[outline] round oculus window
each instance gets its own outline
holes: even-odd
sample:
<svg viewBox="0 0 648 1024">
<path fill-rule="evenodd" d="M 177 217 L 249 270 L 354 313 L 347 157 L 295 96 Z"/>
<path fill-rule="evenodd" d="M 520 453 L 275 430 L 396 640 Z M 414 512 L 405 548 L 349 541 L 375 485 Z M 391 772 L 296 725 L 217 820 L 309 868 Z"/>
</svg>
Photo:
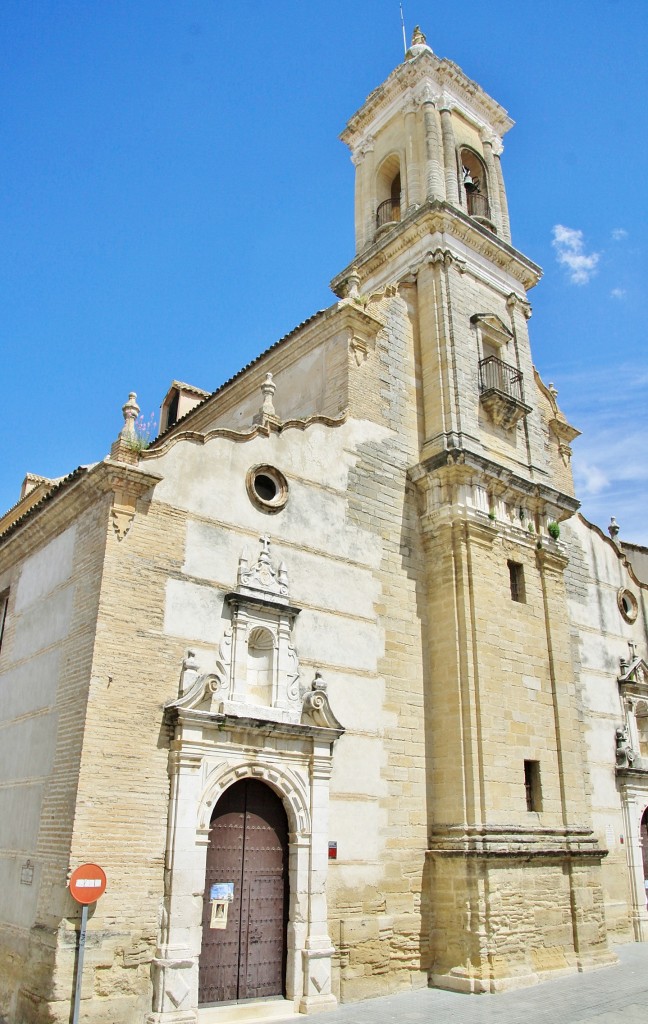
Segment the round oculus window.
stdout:
<svg viewBox="0 0 648 1024">
<path fill-rule="evenodd" d="M 281 511 L 285 506 L 288 499 L 288 485 L 285 477 L 277 468 L 267 465 L 261 465 L 251 468 L 248 472 L 246 480 L 246 486 L 249 498 L 256 507 L 267 513 L 275 513 Z"/>
<path fill-rule="evenodd" d="M 634 623 L 638 614 L 638 604 L 636 598 L 629 590 L 623 588 L 618 591 L 617 598 L 618 607 L 624 619 L 629 623 Z"/>
</svg>

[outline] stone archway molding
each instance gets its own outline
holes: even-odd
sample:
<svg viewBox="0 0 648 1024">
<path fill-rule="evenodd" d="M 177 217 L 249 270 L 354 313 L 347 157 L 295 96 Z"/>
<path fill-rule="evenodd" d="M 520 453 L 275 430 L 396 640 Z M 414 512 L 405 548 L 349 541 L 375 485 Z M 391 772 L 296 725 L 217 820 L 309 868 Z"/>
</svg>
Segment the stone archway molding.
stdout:
<svg viewBox="0 0 648 1024">
<path fill-rule="evenodd" d="M 204 791 L 199 802 L 197 830 L 199 834 L 207 834 L 214 809 L 222 794 L 234 783 L 246 778 L 252 778 L 266 783 L 281 799 L 287 814 L 290 833 L 296 837 L 305 837 L 311 835 L 311 820 L 306 791 L 298 778 L 293 772 L 274 763 L 268 764 L 255 759 L 241 762 L 233 765 L 220 763 L 209 770 Z"/>
</svg>

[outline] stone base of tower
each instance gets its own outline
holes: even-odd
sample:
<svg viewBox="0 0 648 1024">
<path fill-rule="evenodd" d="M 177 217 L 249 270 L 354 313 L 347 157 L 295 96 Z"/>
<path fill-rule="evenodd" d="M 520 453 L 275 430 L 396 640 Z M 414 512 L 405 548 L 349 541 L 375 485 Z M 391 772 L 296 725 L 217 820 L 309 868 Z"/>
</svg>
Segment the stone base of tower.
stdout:
<svg viewBox="0 0 648 1024">
<path fill-rule="evenodd" d="M 488 855 L 469 853 L 447 855 L 436 851 L 428 853 L 431 915 L 431 986 L 469 993 L 493 992 L 528 986 L 551 977 L 608 966 L 618 961 L 607 945 L 599 860 L 533 853 L 521 858 L 520 853 Z"/>
</svg>

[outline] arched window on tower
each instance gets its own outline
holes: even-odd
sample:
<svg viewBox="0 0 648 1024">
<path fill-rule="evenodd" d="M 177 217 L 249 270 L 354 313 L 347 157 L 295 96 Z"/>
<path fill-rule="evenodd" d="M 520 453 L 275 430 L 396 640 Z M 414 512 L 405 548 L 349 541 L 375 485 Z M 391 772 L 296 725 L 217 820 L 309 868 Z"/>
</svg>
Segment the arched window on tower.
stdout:
<svg viewBox="0 0 648 1024">
<path fill-rule="evenodd" d="M 397 154 L 392 154 L 382 163 L 377 176 L 376 191 L 378 202 L 376 217 L 376 230 L 401 220 L 401 184 L 400 161 Z"/>
<path fill-rule="evenodd" d="M 488 193 L 488 182 L 486 168 L 480 157 L 472 149 L 464 148 L 459 153 L 460 173 L 460 194 L 469 216 L 473 217 L 493 230 Z"/>
</svg>

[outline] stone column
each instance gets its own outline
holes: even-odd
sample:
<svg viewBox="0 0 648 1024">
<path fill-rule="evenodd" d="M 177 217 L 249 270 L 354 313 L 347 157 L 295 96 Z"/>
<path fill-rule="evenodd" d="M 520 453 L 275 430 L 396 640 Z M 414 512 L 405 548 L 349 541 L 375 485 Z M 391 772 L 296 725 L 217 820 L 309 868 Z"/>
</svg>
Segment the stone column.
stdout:
<svg viewBox="0 0 648 1024">
<path fill-rule="evenodd" d="M 446 189 L 442 162 L 443 154 L 437 113 L 434 104 L 434 98 L 431 91 L 425 91 L 422 100 L 425 135 L 425 157 L 426 199 L 444 201 L 446 197 Z"/>
<path fill-rule="evenodd" d="M 445 102 L 440 108 L 441 124 L 445 173 L 446 195 L 447 201 L 459 207 L 459 198 L 456 153 L 456 145 L 452 121 L 451 107 Z"/>
<path fill-rule="evenodd" d="M 303 975 L 303 993 L 299 1006 L 300 1012 L 306 1013 L 332 1009 L 337 1005 L 337 1000 L 331 991 L 332 957 L 335 951 L 328 930 L 326 883 L 328 866 L 329 814 L 329 788 L 331 769 L 330 736 L 323 739 L 314 738 L 311 766 L 311 826 L 312 832 L 308 886 L 308 931 L 302 955 Z"/>
<path fill-rule="evenodd" d="M 406 169 L 407 173 L 406 184 L 405 207 L 409 209 L 420 205 L 422 200 L 416 126 L 417 118 L 417 110 L 413 101 L 405 110 L 406 161 Z"/>
<path fill-rule="evenodd" d="M 493 150 L 493 155 L 497 185 L 499 193 L 500 209 L 502 226 L 501 231 L 501 236 L 505 242 L 511 242 L 511 234 L 507 200 L 501 166 L 500 156 L 503 149 L 501 145 Z"/>
<path fill-rule="evenodd" d="M 495 166 L 495 162 L 493 152 L 493 140 L 491 136 L 483 134 L 482 138 L 484 158 L 486 166 L 488 178 L 488 196 L 490 208 L 490 218 L 501 237 L 502 234 L 502 222 L 500 198 L 500 185 Z"/>
</svg>

